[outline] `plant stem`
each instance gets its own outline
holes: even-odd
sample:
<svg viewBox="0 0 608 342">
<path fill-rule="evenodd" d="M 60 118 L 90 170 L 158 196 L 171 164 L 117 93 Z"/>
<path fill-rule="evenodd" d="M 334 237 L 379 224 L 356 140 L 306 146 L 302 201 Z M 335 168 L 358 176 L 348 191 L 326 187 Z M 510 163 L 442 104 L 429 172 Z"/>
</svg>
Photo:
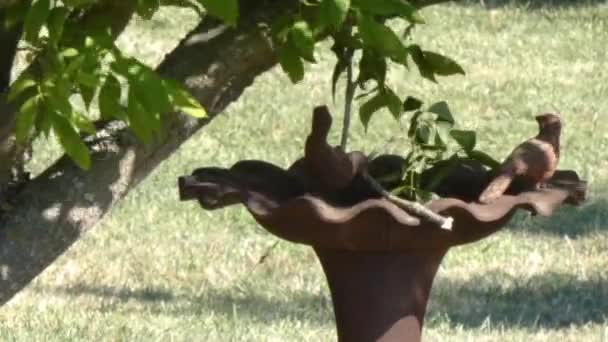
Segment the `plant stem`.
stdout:
<svg viewBox="0 0 608 342">
<path fill-rule="evenodd" d="M 353 100 L 355 95 L 356 85 L 353 80 L 352 59 L 352 50 L 347 52 L 348 59 L 348 63 L 346 69 L 346 75 L 347 77 L 346 81 L 345 100 L 342 133 L 340 146 L 343 151 L 346 151 L 349 133 L 351 117 L 352 105 Z"/>
<path fill-rule="evenodd" d="M 366 172 L 362 174 L 372 187 L 388 200 L 402 209 L 413 214 L 424 218 L 446 230 L 452 230 L 453 218 L 451 217 L 444 217 L 436 213 L 419 203 L 406 200 L 398 197 L 385 190 L 373 177 Z"/>
<path fill-rule="evenodd" d="M 364 170 L 363 175 L 373 188 L 381 194 L 386 199 L 402 209 L 410 213 L 424 218 L 446 230 L 452 230 L 453 218 L 449 217 L 444 217 L 432 211 L 419 203 L 405 200 L 398 197 L 392 194 L 386 190 L 368 173 Z M 348 138 L 348 134 L 350 126 L 350 118 L 353 101 L 356 89 L 356 84 L 353 80 L 352 73 L 352 51 L 347 51 L 347 64 L 346 73 L 347 75 L 345 96 L 344 117 L 341 140 L 341 148 L 345 152 Z M 370 155 L 369 160 L 373 160 Z"/>
</svg>

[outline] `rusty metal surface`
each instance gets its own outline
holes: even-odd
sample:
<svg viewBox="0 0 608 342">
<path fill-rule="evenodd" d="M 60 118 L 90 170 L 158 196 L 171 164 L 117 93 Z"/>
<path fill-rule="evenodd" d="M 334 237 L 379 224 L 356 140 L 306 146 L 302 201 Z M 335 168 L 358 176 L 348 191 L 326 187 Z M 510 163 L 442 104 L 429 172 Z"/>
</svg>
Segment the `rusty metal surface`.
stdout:
<svg viewBox="0 0 608 342">
<path fill-rule="evenodd" d="M 328 112 L 317 108 L 314 113 L 313 130 L 306 141 L 305 156 L 286 170 L 266 162 L 253 160 L 240 161 L 228 169 L 212 167 L 196 169 L 191 176 L 179 177 L 180 199 L 197 199 L 203 208 L 212 209 L 242 203 L 260 224 L 275 235 L 290 241 L 318 247 L 357 251 L 408 251 L 414 249 L 426 249 L 445 248 L 478 240 L 500 229 L 518 208 L 548 217 L 561 203 L 577 204 L 585 197 L 585 184 L 573 171 L 557 171 L 549 183 L 551 187 L 537 191 L 526 191 L 525 185 L 515 182 L 508 192 L 489 205 L 473 202 L 491 179 L 491 173 L 474 160 L 461 160 L 438 186 L 436 192 L 443 197 L 428 204 L 429 208 L 443 215 L 455 217 L 453 231 L 446 231 L 409 214 L 380 196 L 361 175 L 361 170 L 369 170 L 370 174 L 381 172 L 390 173 L 401 167 L 402 160 L 397 156 L 380 156 L 369 162 L 361 152 L 346 153 L 327 144 L 325 140 L 331 119 Z M 422 176 L 432 177 L 433 168 Z"/>
</svg>

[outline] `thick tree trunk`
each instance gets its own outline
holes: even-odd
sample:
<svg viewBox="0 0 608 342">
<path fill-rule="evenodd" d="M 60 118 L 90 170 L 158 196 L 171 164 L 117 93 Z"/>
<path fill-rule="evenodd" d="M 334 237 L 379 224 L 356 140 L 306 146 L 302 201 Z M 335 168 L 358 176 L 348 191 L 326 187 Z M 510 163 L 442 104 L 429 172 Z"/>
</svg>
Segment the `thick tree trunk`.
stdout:
<svg viewBox="0 0 608 342">
<path fill-rule="evenodd" d="M 272 1 L 272 5 L 261 1 L 240 10 L 244 13 L 237 29 L 230 29 L 206 20 L 177 47 L 159 67 L 160 74 L 183 82 L 208 111 L 211 118 L 201 121 L 177 114 L 169 116 L 167 124 L 169 131 L 166 139 L 144 149 L 121 125 L 113 124 L 99 134 L 95 141 L 90 142 L 93 152 L 93 168 L 87 172 L 80 170 L 65 156 L 37 178 L 28 183 L 18 199 L 18 205 L 0 225 L 0 305 L 5 303 L 56 259 L 86 231 L 95 225 L 112 207 L 195 132 L 240 95 L 244 89 L 252 83 L 255 77 L 272 67 L 276 62 L 274 52 L 266 31 L 262 29 L 260 23 L 265 23 L 296 7 L 298 1 Z"/>
<path fill-rule="evenodd" d="M 13 111 L 6 102 L 4 94 L 8 91 L 13 63 L 21 33 L 21 25 L 16 25 L 10 29 L 6 29 L 0 26 L 0 45 L 2 48 L 2 53 L 0 53 L 0 204 L 3 201 L 2 194 L 6 184 L 10 179 L 10 171 L 13 152 L 13 139 L 9 139 L 13 126 Z M 6 14 L 4 11 L 0 11 L 0 24 L 4 22 Z"/>
</svg>

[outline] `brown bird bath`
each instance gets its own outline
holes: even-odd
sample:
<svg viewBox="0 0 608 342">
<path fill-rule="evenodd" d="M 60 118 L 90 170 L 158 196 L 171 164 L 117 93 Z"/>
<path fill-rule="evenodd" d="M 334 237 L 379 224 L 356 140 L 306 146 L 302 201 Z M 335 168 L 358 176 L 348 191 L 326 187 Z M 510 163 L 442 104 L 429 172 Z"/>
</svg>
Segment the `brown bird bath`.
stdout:
<svg viewBox="0 0 608 342">
<path fill-rule="evenodd" d="M 262 161 L 241 161 L 229 169 L 211 167 L 196 169 L 192 175 L 179 178 L 180 200 L 196 199 L 204 209 L 211 210 L 235 204 L 244 204 L 256 221 L 274 235 L 289 241 L 312 246 L 320 260 L 331 291 L 339 341 L 420 341 L 427 302 L 438 267 L 449 248 L 479 240 L 501 229 L 519 208 L 548 217 L 561 203 L 579 204 L 585 197 L 585 184 L 573 171 L 557 171 L 546 189 L 525 192 L 525 187 L 514 184 L 505 195 L 487 206 L 473 202 L 488 183 L 492 175 L 473 160 L 462 160 L 435 190 L 442 197 L 428 204 L 429 209 L 455 220 L 452 230 L 445 230 L 420 218 L 412 216 L 380 196 L 361 175 L 363 169 L 373 175 L 393 171 L 400 167 L 401 159 L 395 156 L 381 156 L 369 162 L 360 152 L 346 154 L 330 146 L 324 141 L 332 121 L 325 107 L 317 107 L 314 114 L 312 131 L 306 143 L 305 156 L 286 170 Z"/>
</svg>

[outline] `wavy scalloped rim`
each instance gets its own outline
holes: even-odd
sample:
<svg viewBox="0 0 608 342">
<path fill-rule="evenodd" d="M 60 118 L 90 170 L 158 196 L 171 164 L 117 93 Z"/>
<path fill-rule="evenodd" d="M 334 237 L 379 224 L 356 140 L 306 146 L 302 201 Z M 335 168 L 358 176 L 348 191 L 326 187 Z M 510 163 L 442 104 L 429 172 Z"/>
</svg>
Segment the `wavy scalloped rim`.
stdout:
<svg viewBox="0 0 608 342">
<path fill-rule="evenodd" d="M 504 195 L 491 204 L 468 203 L 452 198 L 439 199 L 428 204 L 429 208 L 442 214 L 455 217 L 454 227 L 452 231 L 445 231 L 428 222 L 423 222 L 418 218 L 410 215 L 385 199 L 368 199 L 349 207 L 337 207 L 317 197 L 308 194 L 290 199 L 279 203 L 261 194 L 248 191 L 242 192 L 242 200 L 244 204 L 259 223 L 277 236 L 291 241 L 315 246 L 363 251 L 388 251 L 431 248 L 448 248 L 455 245 L 472 242 L 484 237 L 500 229 L 511 217 L 517 209 L 523 209 L 547 217 L 570 196 L 570 191 L 562 189 L 547 189 L 533 192 L 526 192 L 516 195 Z"/>
<path fill-rule="evenodd" d="M 364 251 L 387 251 L 419 249 L 445 248 L 478 240 L 493 233 L 505 225 L 518 208 L 548 217 L 561 203 L 577 203 L 584 197 L 585 185 L 573 171 L 558 171 L 552 180 L 553 187 L 535 191 L 524 192 L 514 195 L 503 195 L 490 204 L 469 203 L 455 198 L 443 198 L 430 202 L 427 206 L 434 211 L 454 218 L 454 224 L 451 231 L 446 231 L 431 223 L 411 215 L 387 200 L 378 198 L 365 199 L 350 206 L 342 206 L 331 203 L 319 196 L 302 191 L 302 186 L 294 175 L 268 163 L 254 161 L 237 163 L 232 169 L 205 168 L 197 170 L 194 175 L 180 178 L 180 196 L 185 195 L 184 199 L 197 198 L 202 206 L 208 209 L 217 209 L 231 204 L 243 203 L 258 222 L 272 233 L 287 240 L 319 247 Z M 183 185 L 190 181 L 190 188 Z M 297 190 L 290 195 L 292 187 Z"/>
</svg>

